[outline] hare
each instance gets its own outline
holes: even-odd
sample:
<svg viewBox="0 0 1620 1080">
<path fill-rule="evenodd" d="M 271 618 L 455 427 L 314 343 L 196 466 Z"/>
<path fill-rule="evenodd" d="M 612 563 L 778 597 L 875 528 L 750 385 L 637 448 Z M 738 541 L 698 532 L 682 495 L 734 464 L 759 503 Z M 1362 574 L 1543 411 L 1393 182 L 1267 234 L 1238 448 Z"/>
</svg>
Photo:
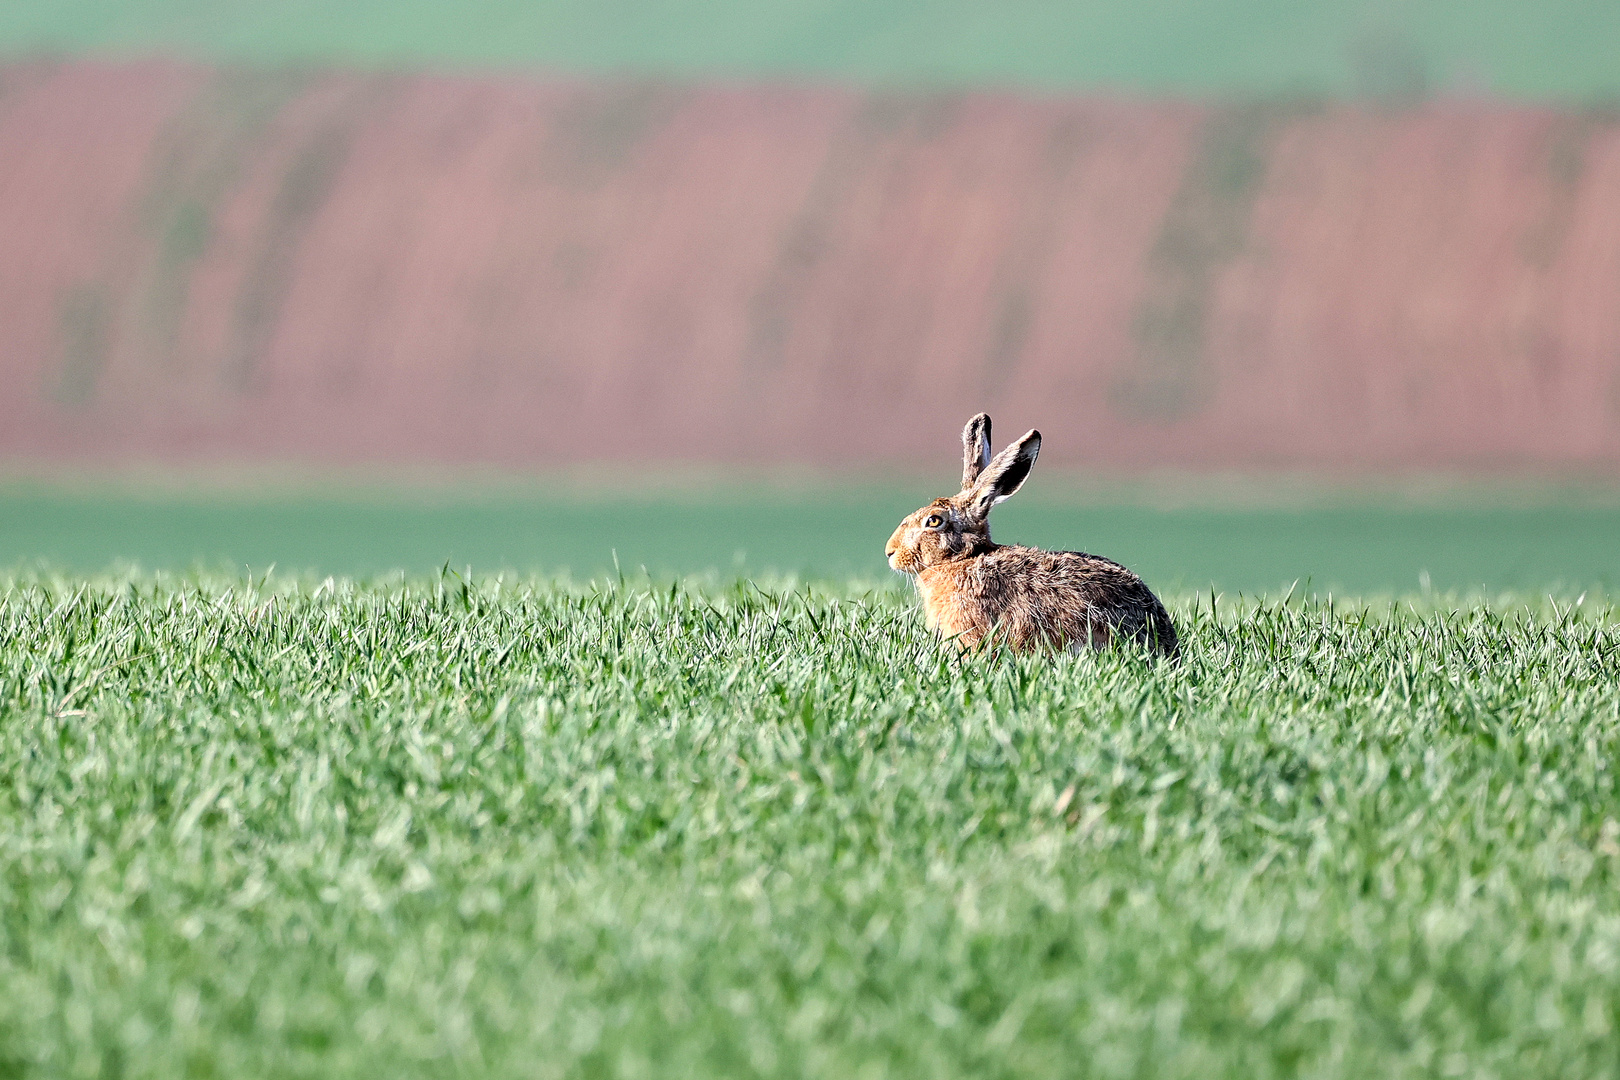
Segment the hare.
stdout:
<svg viewBox="0 0 1620 1080">
<path fill-rule="evenodd" d="M 1118 636 L 1133 639 L 1171 657 L 1178 655 L 1177 635 L 1164 606 L 1139 577 L 1118 563 L 1088 554 L 993 543 L 989 527 L 989 511 L 1020 488 L 1035 462 L 1042 441 L 1034 429 L 991 459 L 990 418 L 982 413 L 970 419 L 963 433 L 964 461 L 961 493 L 935 500 L 903 519 L 885 549 L 891 568 L 915 577 L 929 627 L 969 648 L 987 640 L 1004 641 L 1019 650 L 1102 648 Z"/>
</svg>

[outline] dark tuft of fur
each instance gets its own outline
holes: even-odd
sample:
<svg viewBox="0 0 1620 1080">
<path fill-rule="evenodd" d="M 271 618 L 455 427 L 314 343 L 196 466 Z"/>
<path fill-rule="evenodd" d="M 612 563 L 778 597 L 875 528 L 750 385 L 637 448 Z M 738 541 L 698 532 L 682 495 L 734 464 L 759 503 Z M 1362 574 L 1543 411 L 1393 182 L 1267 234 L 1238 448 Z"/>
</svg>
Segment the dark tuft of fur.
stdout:
<svg viewBox="0 0 1620 1080">
<path fill-rule="evenodd" d="M 991 422 L 988 414 L 980 413 L 970 419 L 962 434 L 963 450 L 963 464 L 962 487 L 964 491 L 972 487 L 978 479 L 981 472 L 990 460 L 991 436 Z"/>
</svg>

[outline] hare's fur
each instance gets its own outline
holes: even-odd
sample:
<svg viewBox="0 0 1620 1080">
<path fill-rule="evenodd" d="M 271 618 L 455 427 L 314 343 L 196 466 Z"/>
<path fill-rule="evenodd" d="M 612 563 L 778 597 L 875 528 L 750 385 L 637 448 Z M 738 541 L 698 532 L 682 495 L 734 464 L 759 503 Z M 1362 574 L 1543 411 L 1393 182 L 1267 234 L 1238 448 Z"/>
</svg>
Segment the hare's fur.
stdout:
<svg viewBox="0 0 1620 1080">
<path fill-rule="evenodd" d="M 1121 635 L 1173 656 L 1179 651 L 1176 633 L 1164 606 L 1139 577 L 1118 563 L 1089 554 L 993 543 L 989 528 L 989 509 L 1015 492 L 1027 476 L 1039 451 L 1040 433 L 1032 430 L 991 460 L 989 416 L 980 413 L 965 428 L 963 484 L 960 494 L 935 500 L 902 520 L 885 549 L 893 569 L 915 576 L 929 627 L 969 648 L 987 640 L 1003 641 L 1017 649 L 1103 647 Z"/>
</svg>

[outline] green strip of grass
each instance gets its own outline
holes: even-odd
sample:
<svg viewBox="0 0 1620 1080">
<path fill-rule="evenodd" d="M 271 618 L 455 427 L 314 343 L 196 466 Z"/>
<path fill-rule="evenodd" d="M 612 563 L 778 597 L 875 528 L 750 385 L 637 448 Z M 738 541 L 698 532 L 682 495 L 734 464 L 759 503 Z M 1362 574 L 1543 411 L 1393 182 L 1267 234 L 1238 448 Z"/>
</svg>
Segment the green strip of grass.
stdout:
<svg viewBox="0 0 1620 1080">
<path fill-rule="evenodd" d="M 154 576 L 5 578 L 0 593 L 0 1071 L 12 1076 L 958 1077 L 1606 1076 L 1620 1047 L 1620 797 L 1620 611 L 1592 604 L 1461 605 L 1421 597 L 1380 608 L 1230 604 L 1171 597 L 1186 655 L 1176 667 L 1127 651 L 1053 658 L 955 657 L 923 633 L 905 592 L 842 587 L 788 592 L 752 584 L 582 587 L 446 575 L 390 585 Z"/>
<path fill-rule="evenodd" d="M 448 67 L 543 67 L 576 71 L 719 77 L 784 77 L 950 86 L 991 84 L 1180 93 L 1364 93 L 1402 100 L 1435 89 L 1586 98 L 1620 92 L 1614 57 L 1620 50 L 1620 8 L 1587 0 L 1456 0 L 1400 5 L 1374 0 L 1347 3 L 1278 5 L 1257 0 L 1139 0 L 1130 4 L 1085 0 L 751 0 L 340 0 L 0 0 L 0 51 L 14 55 L 39 50 L 156 53 L 273 64 L 319 62 Z"/>
<path fill-rule="evenodd" d="M 443 566 L 592 577 L 618 566 L 627 574 L 772 573 L 817 577 L 886 577 L 882 546 L 897 521 L 934 492 L 924 483 L 910 488 L 697 489 L 684 496 L 605 496 L 513 489 L 505 495 L 389 492 L 367 495 L 116 494 L 41 487 L 0 489 L 0 567 L 42 562 L 81 572 L 101 570 L 120 560 L 154 569 L 270 567 L 338 575 L 429 572 Z M 1620 583 L 1620 509 L 1612 502 L 1539 506 L 1361 501 L 1280 506 L 1158 508 L 1114 500 L 1063 500 L 1032 493 L 1013 500 L 995 512 L 997 539 L 1093 552 L 1124 561 L 1158 587 L 1280 593 L 1295 583 L 1308 592 L 1401 592 L 1426 586 L 1439 590 L 1614 590 Z"/>
</svg>

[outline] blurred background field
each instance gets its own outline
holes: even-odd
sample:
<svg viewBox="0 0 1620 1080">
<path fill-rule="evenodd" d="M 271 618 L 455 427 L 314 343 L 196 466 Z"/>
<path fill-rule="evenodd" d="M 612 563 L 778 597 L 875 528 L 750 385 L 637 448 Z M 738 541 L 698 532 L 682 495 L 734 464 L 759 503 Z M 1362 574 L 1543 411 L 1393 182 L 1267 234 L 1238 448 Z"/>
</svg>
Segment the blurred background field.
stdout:
<svg viewBox="0 0 1620 1080">
<path fill-rule="evenodd" d="M 816 78 L 866 83 L 1016 85 L 1179 94 L 1404 93 L 1435 87 L 1511 95 L 1592 97 L 1620 92 L 1614 58 L 1620 15 L 1612 5 L 1584 0 L 1448 0 L 1281 4 L 1252 0 L 1158 0 L 1129 4 L 1089 0 L 1014 0 L 993 4 L 961 0 L 647 0 L 449 3 L 444 0 L 294 0 L 195 2 L 184 0 L 65 0 L 47 4 L 8 0 L 0 6 L 0 43 L 13 53 L 43 51 L 178 55 L 210 61 L 301 62 L 442 68 L 536 68 L 605 74 Z"/>
<path fill-rule="evenodd" d="M 540 572 L 582 579 L 648 573 L 657 578 L 710 572 L 899 584 L 883 560 L 882 546 L 896 521 L 934 490 L 926 484 L 770 484 L 752 480 L 729 486 L 602 494 L 583 487 L 549 490 L 529 485 L 460 488 L 400 486 L 262 491 L 111 490 L 100 484 L 0 486 L 0 565 L 38 565 L 89 572 L 124 563 L 148 569 L 208 568 L 249 573 L 270 569 L 359 576 L 432 573 L 445 564 L 461 573 Z M 1064 486 L 1057 477 L 1053 494 L 1023 496 L 998 510 L 997 538 L 1061 549 L 1077 548 L 1123 558 L 1167 596 L 1216 589 L 1232 594 L 1328 593 L 1361 595 L 1435 590 L 1462 594 L 1620 592 L 1620 499 L 1576 491 L 1504 498 L 1473 490 L 1468 495 L 1280 494 L 1223 501 L 1219 492 L 1182 490 L 1178 498 Z"/>
<path fill-rule="evenodd" d="M 1001 442 L 1038 425 L 1048 440 L 1031 488 L 998 512 L 997 536 L 1117 556 L 1165 587 L 1226 589 L 1610 588 L 1620 559 L 1620 304 L 1620 8 L 1576 1 L 1272 6 L 1250 0 L 1107 3 L 573 3 L 221 3 L 0 0 L 0 475 L 60 478 L 0 482 L 0 565 L 242 565 L 347 574 L 457 566 L 591 574 L 623 568 L 873 577 L 891 524 L 948 478 L 961 422 L 988 408 Z M 547 489 L 548 476 L 597 468 L 615 483 Z M 416 468 L 450 480 L 368 484 L 352 477 Z M 1190 480 L 1165 498 L 1134 486 L 1166 470 Z M 748 480 L 659 485 L 671 468 Z M 232 483 L 192 481 L 224 463 L 250 466 Z M 1250 477 L 1250 488 L 1201 487 L 1199 477 Z"/>
</svg>

